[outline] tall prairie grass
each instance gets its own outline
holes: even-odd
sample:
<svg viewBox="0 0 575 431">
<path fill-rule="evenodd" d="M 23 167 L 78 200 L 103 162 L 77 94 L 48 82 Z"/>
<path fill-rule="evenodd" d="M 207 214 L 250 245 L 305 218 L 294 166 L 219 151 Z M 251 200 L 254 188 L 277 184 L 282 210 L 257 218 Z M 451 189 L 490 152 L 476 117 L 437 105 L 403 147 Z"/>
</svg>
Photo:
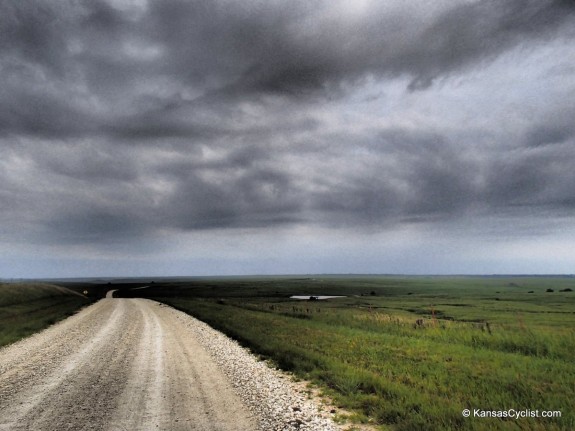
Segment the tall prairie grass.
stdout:
<svg viewBox="0 0 575 431">
<path fill-rule="evenodd" d="M 71 315 L 90 302 L 90 300 L 75 292 L 57 286 L 42 284 L 0 284 L 0 347 L 12 343 L 43 329 Z"/>
<path fill-rule="evenodd" d="M 575 397 L 575 367 L 572 362 L 575 349 L 575 304 L 570 296 L 525 301 L 525 297 L 508 295 L 503 302 L 491 298 L 477 287 L 470 296 L 470 289 L 459 296 L 451 287 L 443 290 L 436 284 L 432 285 L 433 297 L 422 294 L 424 287 L 417 291 L 419 296 L 398 292 L 391 295 L 357 296 L 327 301 L 293 301 L 276 285 L 266 290 L 259 284 L 259 296 L 226 295 L 226 290 L 211 286 L 209 291 L 196 290 L 193 296 L 184 287 L 179 295 L 173 295 L 164 301 L 197 317 L 235 338 L 255 352 L 274 361 L 278 366 L 316 384 L 341 406 L 354 412 L 352 420 L 391 430 L 575 430 L 575 414 L 572 401 Z M 561 418 L 523 418 L 518 420 L 462 417 L 462 409 L 560 410 Z"/>
</svg>

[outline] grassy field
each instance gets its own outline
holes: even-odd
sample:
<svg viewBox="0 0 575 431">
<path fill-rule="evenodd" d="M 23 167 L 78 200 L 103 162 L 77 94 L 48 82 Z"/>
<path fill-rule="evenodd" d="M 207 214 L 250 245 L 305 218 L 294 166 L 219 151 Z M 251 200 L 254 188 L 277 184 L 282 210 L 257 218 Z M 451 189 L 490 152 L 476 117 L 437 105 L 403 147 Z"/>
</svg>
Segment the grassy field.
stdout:
<svg viewBox="0 0 575 431">
<path fill-rule="evenodd" d="M 353 411 L 352 421 L 369 423 L 383 430 L 532 430 L 575 429 L 575 367 L 573 362 L 575 345 L 575 278 L 503 277 L 358 277 L 314 276 L 308 277 L 206 278 L 184 283 L 159 283 L 138 291 L 125 291 L 124 295 L 147 296 L 162 300 L 203 320 L 233 337 L 279 366 L 315 383 L 340 406 Z M 562 418 L 528 418 L 514 419 L 462 417 L 462 409 L 535 411 L 556 410 L 561 412 Z M 345 298 L 305 301 L 290 299 L 290 295 L 345 295 Z"/>
<path fill-rule="evenodd" d="M 90 300 L 77 293 L 61 287 L 47 284 L 33 283 L 16 283 L 12 284 L 0 284 L 0 347 L 11 343 L 41 330 L 58 321 L 71 315 L 84 306 L 90 303 Z"/>
</svg>

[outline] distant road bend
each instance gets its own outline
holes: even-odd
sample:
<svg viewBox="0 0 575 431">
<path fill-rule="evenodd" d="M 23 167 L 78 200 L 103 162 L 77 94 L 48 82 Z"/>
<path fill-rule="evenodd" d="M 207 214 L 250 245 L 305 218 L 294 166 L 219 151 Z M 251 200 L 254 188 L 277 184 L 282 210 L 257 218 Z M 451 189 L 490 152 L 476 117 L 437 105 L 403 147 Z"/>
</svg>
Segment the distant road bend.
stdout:
<svg viewBox="0 0 575 431">
<path fill-rule="evenodd" d="M 18 431 L 23 430 L 101 430 L 112 431 L 191 430 L 246 431 L 258 429 L 256 422 L 209 355 L 199 344 L 185 324 L 188 317 L 177 311 L 156 302 L 144 299 L 112 299 L 113 291 L 108 297 L 85 309 L 78 314 L 32 337 L 0 350 L 0 430 Z"/>
</svg>

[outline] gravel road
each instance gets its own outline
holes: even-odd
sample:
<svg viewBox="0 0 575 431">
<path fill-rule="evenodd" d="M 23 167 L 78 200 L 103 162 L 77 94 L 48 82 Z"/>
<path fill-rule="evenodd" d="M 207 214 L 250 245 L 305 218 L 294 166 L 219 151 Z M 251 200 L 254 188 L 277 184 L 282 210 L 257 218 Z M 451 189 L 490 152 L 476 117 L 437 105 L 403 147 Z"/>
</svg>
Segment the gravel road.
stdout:
<svg viewBox="0 0 575 431">
<path fill-rule="evenodd" d="M 248 431 L 253 430 L 336 430 L 327 414 L 320 412 L 317 406 L 297 392 L 286 377 L 268 367 L 227 337 L 192 317 L 159 303 L 144 299 L 115 299 L 108 297 L 44 331 L 29 338 L 0 350 L 0 430 L 105 430 L 109 431 L 194 430 Z"/>
</svg>

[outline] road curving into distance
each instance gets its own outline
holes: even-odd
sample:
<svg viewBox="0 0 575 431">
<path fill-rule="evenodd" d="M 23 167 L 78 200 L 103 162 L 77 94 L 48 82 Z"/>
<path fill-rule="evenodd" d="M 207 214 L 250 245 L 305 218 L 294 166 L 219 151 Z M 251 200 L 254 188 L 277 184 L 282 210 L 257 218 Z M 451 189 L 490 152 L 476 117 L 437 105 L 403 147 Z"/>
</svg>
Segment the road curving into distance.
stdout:
<svg viewBox="0 0 575 431">
<path fill-rule="evenodd" d="M 344 428 L 333 422 L 334 407 L 318 403 L 309 397 L 308 389 L 292 381 L 288 375 L 268 366 L 234 341 L 195 318 L 165 305 L 148 299 L 115 299 L 113 291 L 109 291 L 107 297 L 43 331 L 0 350 L 0 431 L 54 431 L 69 430 L 130 431 L 232 431 L 336 431 Z"/>
<path fill-rule="evenodd" d="M 207 352 L 198 342 L 185 319 L 193 319 L 163 304 L 144 299 L 113 299 L 112 294 L 75 315 L 34 336 L 0 350 L 0 430 L 59 430 L 151 431 L 156 430 L 241 430 L 246 431 L 259 429 L 258 420 L 243 403 L 229 381 Z"/>
</svg>

